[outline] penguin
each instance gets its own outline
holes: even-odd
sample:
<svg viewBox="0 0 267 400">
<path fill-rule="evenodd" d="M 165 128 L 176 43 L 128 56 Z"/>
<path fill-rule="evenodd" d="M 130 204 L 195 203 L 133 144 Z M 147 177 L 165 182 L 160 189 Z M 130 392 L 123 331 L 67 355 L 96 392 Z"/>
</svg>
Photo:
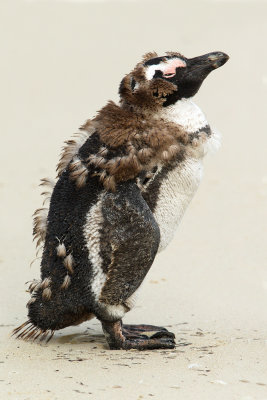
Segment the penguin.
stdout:
<svg viewBox="0 0 267 400">
<path fill-rule="evenodd" d="M 137 291 L 153 263 L 156 255 L 170 243 L 185 211 L 201 181 L 203 156 L 219 144 L 219 137 L 210 127 L 204 114 L 192 99 L 210 72 L 225 64 L 229 57 L 225 53 L 216 51 L 198 57 L 188 58 L 177 52 L 167 52 L 162 57 L 155 53 L 147 53 L 131 72 L 122 79 L 119 88 L 120 102 L 110 101 L 92 118 L 81 126 L 79 133 L 65 143 L 57 168 L 58 176 L 55 183 L 46 177 L 40 184 L 51 189 L 43 193 L 48 196 L 48 206 L 35 211 L 33 235 L 42 249 L 41 272 L 40 280 L 34 280 L 29 287 L 31 297 L 28 303 L 28 320 L 12 332 L 19 338 L 35 340 L 49 340 L 57 330 L 95 318 L 101 322 L 109 349 L 170 349 L 175 347 L 175 336 L 165 328 L 151 325 L 127 325 L 122 322 L 123 316 L 133 308 Z"/>
</svg>

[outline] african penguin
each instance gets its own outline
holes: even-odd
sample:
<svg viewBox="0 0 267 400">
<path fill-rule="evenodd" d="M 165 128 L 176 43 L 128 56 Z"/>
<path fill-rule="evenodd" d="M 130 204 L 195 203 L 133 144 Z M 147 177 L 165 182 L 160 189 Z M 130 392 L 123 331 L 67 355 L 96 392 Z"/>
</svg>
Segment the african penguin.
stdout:
<svg viewBox="0 0 267 400">
<path fill-rule="evenodd" d="M 43 248 L 41 267 L 41 279 L 33 281 L 29 288 L 32 297 L 28 303 L 28 321 L 13 331 L 17 336 L 26 339 L 49 339 L 55 331 L 96 317 L 101 321 L 104 333 L 110 349 L 146 349 L 171 348 L 175 346 L 174 335 L 164 328 L 148 325 L 124 325 L 121 318 L 133 307 L 136 292 L 150 268 L 157 253 L 169 244 L 182 217 L 200 182 L 202 173 L 202 159 L 209 149 L 218 145 L 218 137 L 211 129 L 203 113 L 192 99 L 209 73 L 222 65 L 228 60 L 228 56 L 220 51 L 189 59 L 177 52 L 168 52 L 160 57 L 155 53 L 148 53 L 122 81 L 119 89 L 120 103 L 108 102 L 93 119 L 86 122 L 72 139 L 67 141 L 57 168 L 59 177 L 55 183 L 46 178 L 40 184 L 50 187 L 52 193 L 44 192 L 48 197 L 49 207 L 36 210 L 34 217 L 34 236 Z"/>
</svg>

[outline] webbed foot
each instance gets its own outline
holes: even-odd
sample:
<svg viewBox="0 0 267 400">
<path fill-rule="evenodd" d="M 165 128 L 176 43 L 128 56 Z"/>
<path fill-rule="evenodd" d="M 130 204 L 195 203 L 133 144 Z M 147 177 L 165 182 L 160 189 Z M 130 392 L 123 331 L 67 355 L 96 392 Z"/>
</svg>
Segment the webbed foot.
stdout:
<svg viewBox="0 0 267 400">
<path fill-rule="evenodd" d="M 162 327 L 155 326 L 151 325 L 123 325 L 121 321 L 112 322 L 102 321 L 103 330 L 109 345 L 110 349 L 126 349 L 124 350 L 133 349 L 143 350 L 154 349 L 171 349 L 175 347 L 175 336 L 173 333 Z"/>
</svg>

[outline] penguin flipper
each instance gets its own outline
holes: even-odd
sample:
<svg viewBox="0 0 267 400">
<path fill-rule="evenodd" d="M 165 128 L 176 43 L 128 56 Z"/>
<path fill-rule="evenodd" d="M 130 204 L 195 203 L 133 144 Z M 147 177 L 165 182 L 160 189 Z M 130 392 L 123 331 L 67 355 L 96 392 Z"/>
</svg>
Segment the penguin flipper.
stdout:
<svg viewBox="0 0 267 400">
<path fill-rule="evenodd" d="M 125 307 L 127 312 L 131 307 L 127 301 L 135 292 L 142 282 L 153 262 L 158 249 L 160 238 L 159 228 L 150 209 L 140 193 L 140 189 L 132 182 L 126 182 L 119 184 L 115 193 L 107 193 L 103 199 L 102 208 L 103 220 L 102 241 L 110 246 L 109 264 L 107 266 L 107 275 L 105 283 L 102 288 L 99 300 L 104 313 L 104 320 L 112 320 L 116 319 L 114 313 L 117 306 Z M 103 305 L 107 305 L 106 310 L 103 309 Z M 112 311 L 109 316 L 109 309 Z"/>
</svg>

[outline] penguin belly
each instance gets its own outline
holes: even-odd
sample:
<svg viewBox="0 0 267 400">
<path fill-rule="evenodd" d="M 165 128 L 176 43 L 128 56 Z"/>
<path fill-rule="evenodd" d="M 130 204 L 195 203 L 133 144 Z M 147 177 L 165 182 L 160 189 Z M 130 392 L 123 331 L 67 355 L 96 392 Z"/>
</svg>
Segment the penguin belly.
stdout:
<svg viewBox="0 0 267 400">
<path fill-rule="evenodd" d="M 197 189 L 201 180 L 203 168 L 201 160 L 196 158 L 188 158 L 173 168 L 171 168 L 162 180 L 157 195 L 157 199 L 154 207 L 153 214 L 159 226 L 160 232 L 160 239 L 159 252 L 165 249 L 172 239 L 185 211 Z"/>
</svg>

